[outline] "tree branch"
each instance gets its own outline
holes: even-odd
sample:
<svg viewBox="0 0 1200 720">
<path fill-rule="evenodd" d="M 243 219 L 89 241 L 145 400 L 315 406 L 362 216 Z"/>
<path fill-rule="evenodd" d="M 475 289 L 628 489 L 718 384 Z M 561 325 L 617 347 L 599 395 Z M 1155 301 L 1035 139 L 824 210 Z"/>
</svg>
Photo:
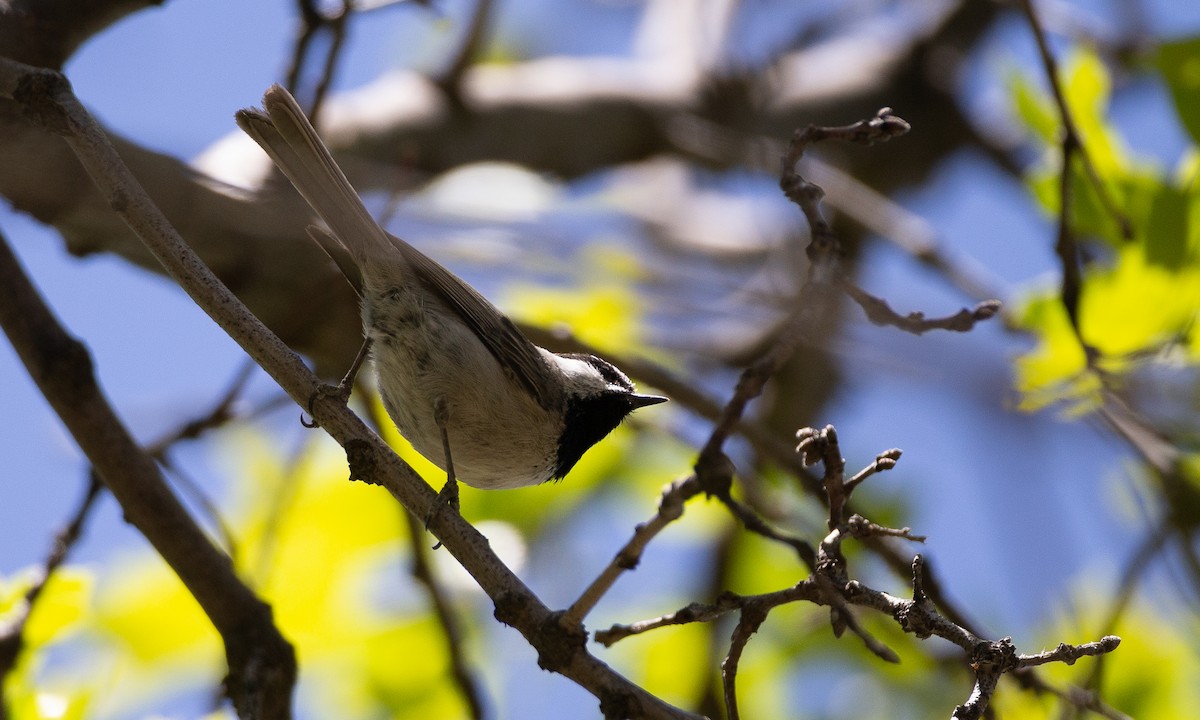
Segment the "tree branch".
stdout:
<svg viewBox="0 0 1200 720">
<path fill-rule="evenodd" d="M 801 442 L 796 451 L 808 462 L 825 464 L 824 482 L 829 509 L 829 531 L 818 546 L 816 566 L 807 578 L 789 588 L 750 597 L 724 591 L 713 604 L 693 603 L 669 615 L 627 625 L 615 625 L 596 634 L 596 640 L 608 646 L 627 637 L 670 625 L 710 621 L 737 609 L 741 614 L 721 671 L 728 716 L 737 718 L 736 677 L 739 660 L 749 639 L 776 606 L 802 601 L 829 607 L 833 632 L 838 638 L 847 629 L 862 639 L 868 650 L 886 662 L 900 662 L 897 654 L 869 633 L 854 616 L 852 606 L 871 608 L 892 617 L 902 630 L 924 640 L 936 635 L 962 648 L 967 663 L 976 677 L 969 701 L 954 710 L 954 718 L 979 718 L 985 711 L 1001 677 L 1006 674 L 1028 674 L 1033 667 L 1051 662 L 1074 663 L 1079 657 L 1104 655 L 1115 650 L 1121 640 L 1113 635 L 1082 645 L 1061 644 L 1052 651 L 1020 656 L 1010 638 L 989 642 L 941 614 L 927 589 L 928 576 L 921 556 L 916 554 L 911 563 L 912 597 L 909 601 L 869 587 L 849 577 L 847 560 L 842 550 L 845 539 L 896 537 L 923 542 L 907 528 L 895 529 L 873 523 L 856 514 L 843 512 L 854 490 L 871 475 L 895 463 L 899 450 L 880 452 L 875 461 L 846 481 L 835 429 L 829 426 L 821 430 L 806 428 L 798 433 Z M 1105 706 L 1100 712 L 1119 715 Z M 1099 704 L 1094 698 L 1088 704 Z"/>
<path fill-rule="evenodd" d="M 43 563 L 39 573 L 25 594 L 23 606 L 16 609 L 0 626 L 0 718 L 4 718 L 7 706 L 3 693 L 7 677 L 15 667 L 24 646 L 24 632 L 28 621 L 43 591 L 53 575 L 66 559 L 70 551 L 82 535 L 84 524 L 104 486 L 94 471 L 89 473 L 88 486 L 83 499 L 71 519 L 55 537 L 48 555 Z M 3 263 L 3 251 L 0 249 L 0 263 Z M 5 242 L 0 235 L 0 243 Z"/>
<path fill-rule="evenodd" d="M 214 547 L 171 492 L 153 459 L 140 448 L 116 415 L 96 383 L 88 350 L 64 331 L 22 271 L 7 242 L 0 238 L 0 324 L 46 399 L 56 411 L 104 483 L 122 507 L 125 517 L 142 533 L 190 591 L 223 639 L 229 670 L 225 690 L 242 717 L 291 718 L 290 699 L 296 676 L 294 650 L 274 626 L 270 610 L 235 574 L 229 558 Z M 0 62 L 0 73 L 9 68 Z"/>
</svg>

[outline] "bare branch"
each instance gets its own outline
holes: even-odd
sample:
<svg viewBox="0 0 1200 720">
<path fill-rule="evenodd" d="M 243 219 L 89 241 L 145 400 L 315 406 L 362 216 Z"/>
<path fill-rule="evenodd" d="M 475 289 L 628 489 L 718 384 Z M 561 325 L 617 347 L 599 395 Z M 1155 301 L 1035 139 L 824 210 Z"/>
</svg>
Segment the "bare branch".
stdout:
<svg viewBox="0 0 1200 720">
<path fill-rule="evenodd" d="M 846 482 L 835 428 L 828 426 L 819 431 L 807 427 L 796 434 L 800 441 L 797 450 L 807 464 L 819 462 L 827 465 L 823 480 L 828 496 L 830 532 L 820 542 L 811 575 L 791 588 L 755 596 L 743 596 L 724 591 L 713 604 L 693 603 L 671 614 L 627 625 L 616 625 L 596 634 L 597 641 L 609 645 L 627 637 L 666 626 L 698 622 L 710 622 L 736 609 L 742 612 L 721 670 L 728 716 L 737 718 L 736 677 L 739 660 L 750 638 L 774 608 L 784 604 L 805 601 L 830 608 L 831 629 L 837 638 L 847 630 L 860 637 L 869 651 L 886 662 L 900 662 L 897 653 L 876 638 L 858 621 L 853 606 L 870 608 L 893 617 L 902 630 L 923 639 L 937 635 L 961 648 L 976 679 L 969 701 L 955 709 L 954 718 L 978 718 L 985 712 L 1001 676 L 1017 673 L 1024 683 L 1039 682 L 1029 669 L 1050 662 L 1073 663 L 1078 657 L 1103 655 L 1114 650 L 1121 641 L 1115 635 L 1079 645 L 1062 644 L 1050 651 L 1031 655 L 1019 655 L 1010 638 L 988 641 L 940 613 L 927 588 L 930 579 L 920 554 L 911 560 L 912 600 L 906 600 L 872 588 L 849 578 L 848 564 L 842 549 L 846 538 L 869 539 L 892 536 L 913 541 L 925 541 L 908 528 L 894 529 L 871 522 L 857 513 L 846 515 L 844 508 L 851 491 L 872 473 L 893 466 L 901 451 L 894 449 L 880 453 L 872 464 Z M 1093 698 L 1073 701 L 1079 707 L 1097 705 L 1105 716 L 1120 716 Z M 1071 693 L 1051 689 L 1067 698 Z"/>
<path fill-rule="evenodd" d="M 292 61 L 286 76 L 286 85 L 294 94 L 298 93 L 303 68 L 317 34 L 326 28 L 330 36 L 329 46 L 326 50 L 320 76 L 315 85 L 312 99 L 306 111 L 314 124 L 318 122 L 320 109 L 331 85 L 346 37 L 348 20 L 353 9 L 351 0 L 342 0 L 341 8 L 337 12 L 327 15 L 318 6 L 315 0 L 297 0 L 301 22 L 301 27 L 293 52 Z"/>
<path fill-rule="evenodd" d="M 462 93 L 462 84 L 464 75 L 482 48 L 493 12 L 493 0 L 475 0 L 475 6 L 466 30 L 458 46 L 444 69 L 434 81 L 441 88 L 454 106 L 460 108 L 464 107 L 464 99 Z"/>
<path fill-rule="evenodd" d="M 694 475 L 669 484 L 664 490 L 655 516 L 647 522 L 637 525 L 633 536 L 615 556 L 609 564 L 559 619 L 564 627 L 580 626 L 587 615 L 624 572 L 636 569 L 645 548 L 668 524 L 682 517 L 686 501 L 700 492 L 700 485 Z"/>
<path fill-rule="evenodd" d="M 917 335 L 937 329 L 959 332 L 968 332 L 974 328 L 977 323 L 994 317 L 1002 308 L 999 300 L 989 300 L 981 302 L 971 309 L 964 308 L 955 314 L 940 318 L 927 319 L 923 312 L 914 312 L 901 316 L 892 309 L 886 301 L 863 290 L 850 281 L 841 282 L 842 288 L 865 312 L 869 321 L 876 325 L 885 326 L 893 326 L 910 333 Z"/>
<path fill-rule="evenodd" d="M 0 237 L 0 324 L 40 389 L 122 508 L 126 518 L 142 533 L 190 591 L 224 640 L 229 673 L 225 681 L 228 695 L 242 717 L 290 718 L 291 691 L 297 675 L 292 646 L 280 635 L 271 618 L 270 609 L 235 575 L 229 558 L 217 550 L 170 491 L 154 460 L 139 447 L 98 388 L 87 348 L 66 333 L 25 276 L 7 243 Z"/>
<path fill-rule="evenodd" d="M 741 598 L 735 594 L 726 592 L 721 594 L 713 605 L 695 602 L 675 612 L 652 619 L 626 625 L 616 624 L 606 630 L 595 632 L 594 639 L 607 647 L 625 638 L 659 628 L 668 626 L 688 624 L 696 622 L 710 622 L 727 613 L 741 607 Z"/>
<path fill-rule="evenodd" d="M 66 559 L 69 553 L 81 536 L 86 521 L 103 486 L 98 476 L 93 470 L 89 475 L 88 486 L 83 499 L 69 521 L 55 537 L 48 555 L 43 563 L 38 576 L 26 592 L 23 605 L 15 610 L 0 627 L 0 688 L 4 687 L 5 680 L 15 667 L 24 643 L 24 630 L 38 600 L 50 579 Z M 0 692 L 0 716 L 5 704 Z"/>
<path fill-rule="evenodd" d="M 1129 219 L 1118 206 L 1106 185 L 1100 177 L 1079 133 L 1060 83 L 1060 76 L 1056 60 L 1050 50 L 1045 31 L 1032 4 L 1032 0 L 1020 0 L 1021 7 L 1029 22 L 1063 127 L 1063 161 L 1062 172 L 1065 177 L 1070 175 L 1069 155 L 1073 152 L 1078 153 L 1080 162 L 1090 182 L 1097 193 L 1105 210 L 1117 224 L 1124 239 L 1131 240 L 1133 236 L 1133 228 Z"/>
<path fill-rule="evenodd" d="M 1021 667 L 1032 667 L 1053 662 L 1061 662 L 1068 665 L 1073 665 L 1078 658 L 1106 654 L 1113 651 L 1119 646 L 1121 640 L 1118 636 L 1108 635 L 1097 641 L 1078 645 L 1069 645 L 1061 642 L 1055 649 L 1032 655 L 1018 655 L 1018 661 Z"/>
<path fill-rule="evenodd" d="M 804 179 L 797 170 L 797 165 L 809 144 L 828 139 L 835 139 L 869 146 L 907 133 L 910 128 L 907 122 L 892 113 L 891 107 L 879 109 L 875 117 L 845 126 L 826 127 L 810 125 L 795 132 L 786 153 L 781 159 L 780 188 L 803 212 L 809 224 L 812 236 L 807 252 L 812 265 L 809 279 L 827 283 L 832 282 L 837 273 L 842 250 L 840 242 L 825 219 L 820 206 L 825 193 L 819 186 Z"/>
<path fill-rule="evenodd" d="M 857 473 L 845 483 L 846 492 L 851 492 L 860 484 L 871 476 L 879 472 L 883 472 L 894 468 L 902 454 L 901 449 L 893 448 L 880 453 L 872 463 Z"/>
<path fill-rule="evenodd" d="M 729 720 L 739 720 L 740 716 L 738 709 L 736 694 L 736 677 L 741 656 L 750 638 L 767 618 L 767 610 L 756 605 L 748 605 L 742 609 L 741 615 L 732 635 L 729 651 L 721 666 L 724 695 Z"/>
<path fill-rule="evenodd" d="M 809 282 L 836 284 L 862 307 L 871 322 L 880 325 L 891 325 L 911 333 L 920 334 L 933 329 L 943 329 L 963 332 L 971 330 L 977 322 L 992 318 L 1001 308 L 999 300 L 988 300 L 980 303 L 972 310 L 964 310 L 945 318 L 927 320 L 923 313 L 915 312 L 901 317 L 884 300 L 864 291 L 840 273 L 841 244 L 820 208 L 825 192 L 820 186 L 802 177 L 797 166 L 809 144 L 826 139 L 835 139 L 869 146 L 908 133 L 910 125 L 886 107 L 879 110 L 873 118 L 844 126 L 827 127 L 810 125 L 796 132 L 781 160 L 780 188 L 801 209 L 807 219 L 812 236 L 807 251 L 811 264 Z"/>
</svg>

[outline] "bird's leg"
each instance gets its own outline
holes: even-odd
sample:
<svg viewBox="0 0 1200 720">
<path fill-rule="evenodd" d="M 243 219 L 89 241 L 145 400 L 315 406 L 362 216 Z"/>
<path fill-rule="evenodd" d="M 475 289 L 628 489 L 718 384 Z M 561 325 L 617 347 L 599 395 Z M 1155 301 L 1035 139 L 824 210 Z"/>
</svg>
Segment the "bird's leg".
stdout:
<svg viewBox="0 0 1200 720">
<path fill-rule="evenodd" d="M 426 530 L 444 507 L 448 506 L 457 513 L 460 507 L 458 484 L 454 469 L 448 433 L 448 411 L 444 398 L 440 398 L 435 402 L 434 413 L 434 418 L 441 434 L 447 477 L 446 482 L 438 494 L 426 518 Z"/>
<path fill-rule="evenodd" d="M 372 337 L 366 336 L 356 356 L 347 372 L 336 387 L 338 392 L 348 398 L 357 375 L 369 354 L 370 349 L 372 345 Z"/>
<path fill-rule="evenodd" d="M 321 396 L 339 399 L 343 403 L 348 401 L 357 375 L 369 354 L 372 340 L 368 335 L 364 340 L 356 356 L 347 372 L 337 385 L 321 384 L 310 394 L 307 405 L 309 416 L 312 417 L 316 400 Z M 310 428 L 318 427 L 316 421 L 308 421 L 302 417 L 301 421 L 304 426 Z"/>
</svg>

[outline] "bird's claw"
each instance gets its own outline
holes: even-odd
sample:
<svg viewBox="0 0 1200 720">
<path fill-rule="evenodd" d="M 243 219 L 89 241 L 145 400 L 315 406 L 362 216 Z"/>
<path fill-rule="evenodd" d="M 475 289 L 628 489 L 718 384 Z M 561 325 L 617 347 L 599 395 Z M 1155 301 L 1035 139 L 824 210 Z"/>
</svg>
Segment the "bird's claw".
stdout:
<svg viewBox="0 0 1200 720">
<path fill-rule="evenodd" d="M 318 427 L 319 423 L 315 420 L 315 405 L 318 398 L 327 398 L 336 400 L 343 404 L 348 402 L 351 392 L 351 384 L 343 382 L 335 385 L 326 383 L 319 384 L 310 394 L 306 405 L 309 419 L 301 415 L 301 424 L 305 427 L 310 429 Z"/>
<path fill-rule="evenodd" d="M 448 508 L 457 514 L 460 509 L 460 504 L 457 479 L 449 478 L 443 487 L 438 493 L 425 518 L 425 528 L 428 532 L 431 525 L 442 511 Z M 432 549 L 438 549 L 441 545 L 440 540 Z"/>
</svg>

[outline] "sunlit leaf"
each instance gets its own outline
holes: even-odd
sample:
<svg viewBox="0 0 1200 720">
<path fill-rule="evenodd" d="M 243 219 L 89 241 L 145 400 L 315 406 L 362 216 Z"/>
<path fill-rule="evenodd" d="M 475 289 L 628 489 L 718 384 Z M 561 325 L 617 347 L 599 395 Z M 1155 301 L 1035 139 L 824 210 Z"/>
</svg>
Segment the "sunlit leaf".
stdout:
<svg viewBox="0 0 1200 720">
<path fill-rule="evenodd" d="M 1008 89 L 1018 119 L 1045 145 L 1051 145 L 1058 141 L 1061 128 L 1061 121 L 1056 108 L 1046 92 L 1041 88 L 1035 86 L 1030 77 L 1020 72 L 1011 72 L 1008 77 Z"/>
<path fill-rule="evenodd" d="M 80 720 L 90 716 L 91 696 L 84 691 L 62 692 L 43 690 L 18 689 L 14 692 L 6 693 L 9 716 L 12 720 Z"/>
<path fill-rule="evenodd" d="M 220 654 L 218 636 L 193 597 L 160 557 L 148 554 L 128 554 L 116 561 L 115 566 L 120 569 L 107 579 L 99 594 L 97 605 L 97 624 L 119 641 L 132 658 L 145 665 L 162 662 L 181 655 L 192 657 L 199 653 L 206 654 L 215 660 Z"/>
<path fill-rule="evenodd" d="M 1121 247 L 1127 242 L 1120 225 L 1111 208 L 1105 204 L 1099 190 L 1083 170 L 1081 161 L 1077 161 L 1072 166 L 1071 211 L 1069 219 L 1071 231 L 1081 240 L 1102 240 L 1114 247 Z M 1147 227 L 1155 198 L 1161 189 L 1161 179 L 1135 167 L 1131 166 L 1111 173 L 1104 180 L 1104 187 L 1110 201 L 1131 224 L 1136 231 Z M 1060 191 L 1056 174 L 1053 203 L 1057 212 Z"/>
<path fill-rule="evenodd" d="M 1145 248 L 1129 244 L 1120 251 L 1112 267 L 1094 267 L 1086 273 L 1079 304 L 1080 330 L 1086 342 L 1100 353 L 1099 365 L 1112 374 L 1127 371 L 1135 357 L 1185 337 L 1193 330 L 1200 315 L 1200 267 L 1189 266 L 1174 272 L 1148 262 Z M 1097 379 L 1086 371 L 1086 358 L 1056 294 L 1049 293 L 1030 298 L 1018 314 L 1019 324 L 1035 332 L 1038 342 L 1035 348 L 1017 359 L 1015 364 L 1017 387 L 1022 393 L 1022 407 L 1030 411 L 1058 401 L 1083 401 L 1098 389 Z"/>
<path fill-rule="evenodd" d="M 80 567 L 60 567 L 50 578 L 42 589 L 29 615 L 22 633 L 24 648 L 28 653 L 60 637 L 78 624 L 89 608 L 94 581 L 92 573 Z M 0 626 L 6 626 L 29 607 L 24 597 L 43 570 L 30 568 L 10 578 L 0 578 Z"/>
<path fill-rule="evenodd" d="M 1078 46 L 1066 58 L 1061 69 L 1062 77 L 1060 84 L 1074 123 L 1093 163 L 1100 174 L 1106 176 L 1119 171 L 1127 164 L 1127 153 L 1119 137 L 1106 121 L 1106 113 L 1111 94 L 1111 81 L 1108 70 L 1096 53 Z"/>
<path fill-rule="evenodd" d="M 92 573 L 78 567 L 66 566 L 58 569 L 42 589 L 22 631 L 22 649 L 17 662 L 3 678 L 3 697 L 9 716 L 15 720 L 75 720 L 85 717 L 91 702 L 92 688 L 74 678 L 62 678 L 45 668 L 44 653 L 51 645 L 65 641 L 69 642 L 74 631 L 84 626 L 89 613 L 93 580 Z M 41 568 L 30 568 L 9 578 L 0 578 L 0 627 L 6 627 L 27 611 L 26 593 L 41 574 Z"/>
<path fill-rule="evenodd" d="M 28 647 L 39 647 L 59 637 L 76 626 L 89 612 L 94 583 L 93 573 L 80 567 L 61 567 L 53 574 L 41 593 L 25 628 L 25 640 Z"/>
<path fill-rule="evenodd" d="M 1112 269 L 1095 271 L 1088 274 L 1081 298 L 1080 311 L 1082 330 L 1089 343 L 1105 354 L 1114 358 L 1150 350 L 1177 337 L 1194 323 L 1200 310 L 1200 266 L 1173 272 L 1149 263 L 1142 248 L 1135 245 L 1123 249 Z"/>
<path fill-rule="evenodd" d="M 637 296 L 630 287 L 613 281 L 614 276 L 635 279 L 638 265 L 623 252 L 610 248 L 591 248 L 577 266 L 588 270 L 580 273 L 579 286 L 559 288 L 525 286 L 510 287 L 502 305 L 510 310 L 514 317 L 544 327 L 564 325 L 585 342 L 613 350 L 626 350 L 639 345 L 642 311 Z M 603 282 L 598 281 L 598 277 L 608 278 Z"/>
</svg>

